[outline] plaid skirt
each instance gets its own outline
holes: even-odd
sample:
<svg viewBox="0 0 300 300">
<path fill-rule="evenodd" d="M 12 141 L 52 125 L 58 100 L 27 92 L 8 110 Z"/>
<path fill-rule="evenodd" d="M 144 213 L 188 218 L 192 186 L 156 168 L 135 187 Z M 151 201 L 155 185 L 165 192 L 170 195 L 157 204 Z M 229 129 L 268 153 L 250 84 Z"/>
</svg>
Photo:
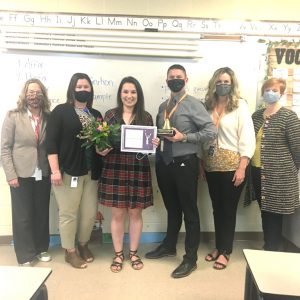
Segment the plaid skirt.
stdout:
<svg viewBox="0 0 300 300">
<path fill-rule="evenodd" d="M 98 196 L 101 204 L 109 207 L 126 208 L 141 208 L 143 209 L 153 205 L 153 195 L 150 166 L 149 161 L 147 156 L 140 160 L 136 159 L 136 153 L 125 153 L 110 153 L 104 157 L 104 163 L 101 177 L 99 183 Z"/>
</svg>

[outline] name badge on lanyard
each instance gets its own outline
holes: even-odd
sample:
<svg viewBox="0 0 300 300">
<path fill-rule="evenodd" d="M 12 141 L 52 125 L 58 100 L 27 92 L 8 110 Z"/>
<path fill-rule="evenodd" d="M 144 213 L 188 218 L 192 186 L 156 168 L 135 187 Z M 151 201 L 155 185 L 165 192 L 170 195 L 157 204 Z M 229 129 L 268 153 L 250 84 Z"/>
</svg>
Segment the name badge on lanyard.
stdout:
<svg viewBox="0 0 300 300">
<path fill-rule="evenodd" d="M 38 168 L 36 168 L 35 171 L 34 175 L 35 179 L 35 181 L 39 181 L 42 180 L 42 170 Z"/>
</svg>

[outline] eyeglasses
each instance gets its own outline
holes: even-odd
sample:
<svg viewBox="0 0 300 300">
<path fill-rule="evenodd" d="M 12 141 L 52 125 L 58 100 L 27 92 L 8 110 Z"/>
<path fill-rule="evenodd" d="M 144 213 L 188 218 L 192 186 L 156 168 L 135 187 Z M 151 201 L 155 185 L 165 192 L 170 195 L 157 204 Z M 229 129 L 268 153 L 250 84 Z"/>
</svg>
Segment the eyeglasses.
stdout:
<svg viewBox="0 0 300 300">
<path fill-rule="evenodd" d="M 28 96 L 35 96 L 35 95 L 39 96 L 43 96 L 43 93 L 40 91 L 38 91 L 28 90 L 27 93 Z"/>
</svg>

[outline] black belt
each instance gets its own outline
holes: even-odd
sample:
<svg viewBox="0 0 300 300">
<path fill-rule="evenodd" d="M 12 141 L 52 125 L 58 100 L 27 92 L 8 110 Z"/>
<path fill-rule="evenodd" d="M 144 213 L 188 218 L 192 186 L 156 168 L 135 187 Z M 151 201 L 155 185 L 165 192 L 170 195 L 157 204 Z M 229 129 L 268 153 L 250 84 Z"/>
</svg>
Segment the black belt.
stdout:
<svg viewBox="0 0 300 300">
<path fill-rule="evenodd" d="M 187 155 L 186 155 L 174 157 L 172 163 L 178 163 L 186 161 L 192 159 L 196 157 L 196 154 L 189 154 Z"/>
</svg>

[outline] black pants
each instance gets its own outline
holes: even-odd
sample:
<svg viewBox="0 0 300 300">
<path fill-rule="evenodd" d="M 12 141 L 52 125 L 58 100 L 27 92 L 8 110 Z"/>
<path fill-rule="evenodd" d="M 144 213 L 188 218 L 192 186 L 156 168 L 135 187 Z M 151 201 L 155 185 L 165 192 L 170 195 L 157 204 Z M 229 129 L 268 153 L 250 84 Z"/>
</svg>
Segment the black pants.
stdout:
<svg viewBox="0 0 300 300">
<path fill-rule="evenodd" d="M 210 197 L 212 202 L 215 230 L 215 234 L 216 248 L 220 252 L 225 252 L 229 255 L 232 251 L 236 222 L 236 216 L 237 208 L 239 200 L 244 184 L 242 184 L 237 187 L 235 187 L 232 181 L 235 171 L 231 171 L 227 172 L 206 172 L 206 176 L 209 190 Z"/>
<path fill-rule="evenodd" d="M 48 250 L 49 244 L 49 208 L 50 190 L 51 186 L 49 177 L 43 177 L 41 181 L 35 181 L 35 178 L 31 177 L 29 178 L 18 178 L 20 186 L 17 188 L 11 188 L 12 219 L 13 227 L 13 232 L 14 246 L 18 263 L 21 264 L 33 260 L 37 254 Z"/>
<path fill-rule="evenodd" d="M 182 224 L 182 218 L 184 214 L 184 220 L 186 233 L 185 242 L 185 252 L 184 259 L 193 263 L 197 261 L 197 252 L 200 240 L 200 228 L 199 215 L 197 203 L 198 163 L 198 159 L 195 154 L 188 157 L 179 157 L 175 159 L 175 161 L 166 166 L 162 160 L 158 160 L 156 164 L 156 172 L 158 184 L 160 189 L 167 212 L 168 221 L 167 228 L 167 233 L 163 243 L 164 246 L 171 251 L 175 251 L 179 232 Z"/>
<path fill-rule="evenodd" d="M 264 249 L 271 251 L 278 251 L 280 247 L 282 239 L 282 232 L 283 216 L 282 214 L 274 213 L 262 210 L 261 210 L 262 226 L 263 231 L 264 235 Z M 261 209 L 261 173 L 260 168 L 252 167 L 251 168 L 252 180 L 254 188 L 256 198 Z"/>
</svg>

